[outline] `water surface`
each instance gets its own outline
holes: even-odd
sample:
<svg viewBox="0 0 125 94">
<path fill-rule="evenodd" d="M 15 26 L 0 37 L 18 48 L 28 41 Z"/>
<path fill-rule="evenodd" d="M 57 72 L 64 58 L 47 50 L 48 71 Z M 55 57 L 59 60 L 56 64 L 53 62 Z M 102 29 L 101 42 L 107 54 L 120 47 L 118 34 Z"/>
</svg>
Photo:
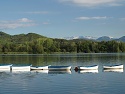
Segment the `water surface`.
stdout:
<svg viewBox="0 0 125 94">
<path fill-rule="evenodd" d="M 125 88 L 124 90 L 125 84 L 125 74 L 124 70 L 107 71 L 103 70 L 102 66 L 104 65 L 121 64 L 125 65 L 124 63 L 125 61 L 125 54 L 118 54 L 112 53 L 114 54 L 61 54 L 41 55 L 0 55 L 0 63 L 3 64 L 31 64 L 34 66 L 55 65 L 71 65 L 73 70 L 69 71 L 31 71 L 23 72 L 17 71 L 19 72 L 13 71 L 0 71 L 0 93 L 3 94 L 55 94 L 53 93 L 60 94 L 66 94 L 64 93 L 71 94 L 79 94 L 77 93 L 88 94 L 125 94 Z M 99 67 L 98 71 L 92 72 L 79 71 L 77 72 L 74 71 L 74 67 L 80 65 L 80 66 L 95 65 L 95 64 L 99 65 Z"/>
</svg>

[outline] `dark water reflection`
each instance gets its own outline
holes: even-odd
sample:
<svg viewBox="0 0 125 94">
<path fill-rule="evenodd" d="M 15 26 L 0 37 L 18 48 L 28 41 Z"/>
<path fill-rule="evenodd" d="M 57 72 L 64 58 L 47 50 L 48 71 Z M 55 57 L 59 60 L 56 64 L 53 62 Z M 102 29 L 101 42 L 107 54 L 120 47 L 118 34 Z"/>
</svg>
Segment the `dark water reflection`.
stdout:
<svg viewBox="0 0 125 94">
<path fill-rule="evenodd" d="M 11 64 L 9 63 L 16 64 L 32 64 L 33 66 L 54 65 L 69 65 L 73 66 L 71 71 L 41 71 L 31 71 L 23 72 L 17 71 L 19 72 L 13 71 L 0 71 L 0 94 L 66 94 L 64 93 L 71 94 L 79 94 L 77 93 L 86 94 L 125 94 L 125 88 L 124 90 L 125 84 L 125 74 L 124 70 L 103 70 L 102 66 L 104 65 L 119 64 L 123 64 L 125 67 L 125 54 L 118 54 L 112 53 L 114 54 L 68 54 L 40 55 L 0 55 L 0 63 L 3 64 Z M 99 69 L 95 72 L 91 71 L 79 71 L 77 72 L 73 71 L 74 67 L 80 65 L 82 66 L 87 65 L 95 65 L 95 64 L 99 65 Z"/>
<path fill-rule="evenodd" d="M 29 64 L 38 65 L 36 66 L 41 65 L 49 65 L 47 64 L 56 65 L 75 65 L 86 64 L 84 65 L 88 64 L 87 65 L 94 63 L 108 63 L 106 64 L 112 63 L 110 64 L 115 63 L 123 63 L 124 60 L 125 62 L 125 54 L 117 54 L 114 53 L 110 54 L 59 54 L 43 55 L 0 55 L 0 63 L 4 64 L 3 63 L 21 64 L 19 63 L 24 64 Z"/>
</svg>

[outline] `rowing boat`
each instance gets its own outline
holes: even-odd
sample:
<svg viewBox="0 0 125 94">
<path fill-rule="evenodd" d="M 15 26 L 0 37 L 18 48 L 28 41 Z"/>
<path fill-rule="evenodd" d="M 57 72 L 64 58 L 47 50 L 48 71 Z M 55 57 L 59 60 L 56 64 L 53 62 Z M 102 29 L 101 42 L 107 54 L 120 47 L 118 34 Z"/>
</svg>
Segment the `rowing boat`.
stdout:
<svg viewBox="0 0 125 94">
<path fill-rule="evenodd" d="M 27 66 L 19 65 L 13 65 L 12 67 L 12 71 L 30 71 L 31 65 L 25 65 Z"/>
<path fill-rule="evenodd" d="M 48 66 L 42 66 L 40 67 L 31 67 L 31 70 L 48 70 Z"/>
<path fill-rule="evenodd" d="M 121 64 L 117 65 L 113 65 L 109 66 L 103 66 L 104 69 L 123 69 L 123 65 Z"/>
<path fill-rule="evenodd" d="M 9 70 L 10 72 L 12 65 L 13 64 L 1 64 L 0 66 L 0 70 Z"/>
<path fill-rule="evenodd" d="M 98 69 L 98 65 L 93 65 L 91 66 L 79 66 L 75 67 L 76 72 L 78 70 L 97 70 Z"/>
<path fill-rule="evenodd" d="M 56 70 L 54 71 L 58 70 L 56 71 L 61 70 L 70 70 L 71 68 L 71 66 L 48 66 L 48 69 L 51 70 Z"/>
</svg>

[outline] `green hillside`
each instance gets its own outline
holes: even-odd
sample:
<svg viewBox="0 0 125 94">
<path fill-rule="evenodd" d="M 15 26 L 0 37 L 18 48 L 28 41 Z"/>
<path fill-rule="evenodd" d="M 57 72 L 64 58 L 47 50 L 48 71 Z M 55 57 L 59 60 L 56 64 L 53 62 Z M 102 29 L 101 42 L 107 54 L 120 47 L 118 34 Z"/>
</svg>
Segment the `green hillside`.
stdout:
<svg viewBox="0 0 125 94">
<path fill-rule="evenodd" d="M 0 32 L 0 43 L 5 43 L 10 42 L 17 43 L 21 43 L 30 42 L 38 39 L 39 38 L 45 38 L 47 37 L 34 33 L 23 34 L 15 35 L 10 35 L 6 33 L 2 32 Z"/>
<path fill-rule="evenodd" d="M 112 53 L 125 52 L 125 42 L 115 41 L 116 40 L 110 41 L 103 41 L 99 42 L 91 40 L 78 39 L 74 40 L 56 39 L 48 38 L 44 36 L 34 33 L 22 34 L 14 35 L 10 35 L 3 32 L 0 32 L 0 54 L 40 54 L 57 53 Z"/>
<path fill-rule="evenodd" d="M 11 35 L 7 34 L 3 32 L 0 32 L 0 43 L 4 43 L 12 41 L 9 39 L 11 39 Z"/>
<path fill-rule="evenodd" d="M 23 34 L 15 35 L 11 37 L 11 42 L 19 43 L 30 42 L 38 39 L 39 38 L 47 38 L 38 34 L 33 33 L 29 33 L 27 34 Z"/>
</svg>

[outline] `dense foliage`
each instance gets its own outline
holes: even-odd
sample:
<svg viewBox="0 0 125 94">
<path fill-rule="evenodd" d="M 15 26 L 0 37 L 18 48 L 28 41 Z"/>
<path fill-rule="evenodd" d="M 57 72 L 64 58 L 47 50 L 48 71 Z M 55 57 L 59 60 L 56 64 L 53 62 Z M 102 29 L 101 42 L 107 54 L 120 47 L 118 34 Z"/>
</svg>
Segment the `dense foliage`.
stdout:
<svg viewBox="0 0 125 94">
<path fill-rule="evenodd" d="M 56 53 L 54 52 L 61 53 L 71 52 L 80 53 L 112 53 L 121 52 L 125 52 L 125 44 L 124 42 L 112 41 L 101 41 L 101 42 L 86 40 L 73 40 L 55 39 L 49 38 L 33 33 L 23 34 L 17 35 L 11 36 L 13 35 L 9 35 L 3 32 L 0 32 L 0 53 L 3 54 L 3 53 L 6 54 L 22 53 L 31 54 L 37 54 L 52 53 Z"/>
</svg>

